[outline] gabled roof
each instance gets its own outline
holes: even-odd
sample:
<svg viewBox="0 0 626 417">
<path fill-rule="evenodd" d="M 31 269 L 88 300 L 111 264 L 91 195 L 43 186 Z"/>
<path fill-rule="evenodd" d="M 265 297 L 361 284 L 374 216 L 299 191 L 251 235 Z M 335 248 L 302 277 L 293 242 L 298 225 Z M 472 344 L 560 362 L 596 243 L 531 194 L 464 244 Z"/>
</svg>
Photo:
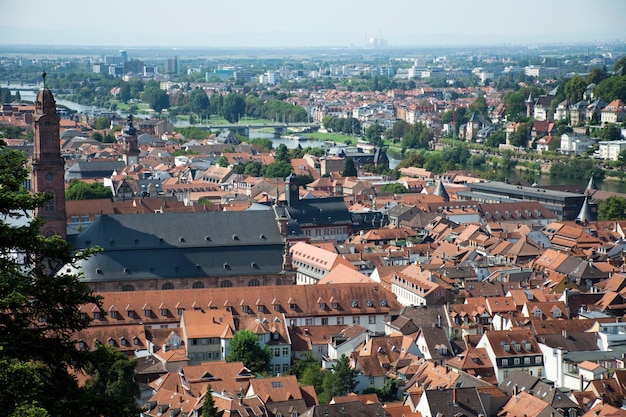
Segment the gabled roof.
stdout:
<svg viewBox="0 0 626 417">
<path fill-rule="evenodd" d="M 103 215 L 77 236 L 74 245 L 76 249 L 97 246 L 104 248 L 102 252 L 77 264 L 85 274 L 84 281 L 89 282 L 183 277 L 230 276 L 276 274 L 282 271 L 284 244 L 272 211 L 261 211 L 173 213 L 121 215 Z"/>
</svg>

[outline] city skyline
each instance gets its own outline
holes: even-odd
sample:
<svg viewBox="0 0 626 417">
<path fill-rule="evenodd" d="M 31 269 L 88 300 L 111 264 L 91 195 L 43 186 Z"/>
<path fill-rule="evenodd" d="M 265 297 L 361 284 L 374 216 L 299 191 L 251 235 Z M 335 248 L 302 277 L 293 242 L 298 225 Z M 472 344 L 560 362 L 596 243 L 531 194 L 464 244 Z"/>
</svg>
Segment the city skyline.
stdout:
<svg viewBox="0 0 626 417">
<path fill-rule="evenodd" d="M 0 45 L 54 45 L 142 47 L 159 46 L 176 48 L 199 47 L 353 47 L 374 46 L 382 39 L 382 46 L 418 46 L 571 43 L 625 41 L 626 33 L 622 20 L 626 13 L 626 3 L 622 0 L 604 0 L 595 3 L 573 0 L 564 7 L 563 3 L 529 0 L 522 6 L 504 10 L 500 1 L 482 0 L 471 3 L 459 0 L 431 4 L 409 3 L 400 8 L 383 9 L 380 2 L 362 1 L 357 6 L 326 0 L 317 1 L 314 8 L 297 6 L 287 0 L 276 0 L 270 3 L 244 0 L 234 3 L 207 4 L 184 0 L 174 3 L 161 0 L 129 2 L 112 0 L 86 12 L 85 3 L 72 0 L 53 2 L 27 0 L 3 4 L 4 23 L 0 24 Z"/>
</svg>

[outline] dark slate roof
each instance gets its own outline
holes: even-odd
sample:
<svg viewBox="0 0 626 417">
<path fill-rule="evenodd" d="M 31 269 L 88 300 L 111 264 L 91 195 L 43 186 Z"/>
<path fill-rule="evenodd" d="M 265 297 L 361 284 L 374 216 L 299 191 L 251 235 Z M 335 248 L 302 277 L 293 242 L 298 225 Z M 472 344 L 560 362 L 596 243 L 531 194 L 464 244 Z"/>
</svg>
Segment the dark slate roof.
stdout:
<svg viewBox="0 0 626 417">
<path fill-rule="evenodd" d="M 114 215 L 102 215 L 78 236 L 74 244 L 76 250 L 94 245 L 103 248 L 103 252 L 77 264 L 85 274 L 84 280 L 88 282 L 166 278 L 185 278 L 215 276 L 232 276 L 276 274 L 282 271 L 284 244 L 272 211 L 261 211 L 177 213 Z"/>
<path fill-rule="evenodd" d="M 77 179 L 110 177 L 114 171 L 118 171 L 122 169 L 127 165 L 122 161 L 85 161 L 83 162 L 77 162 L 68 169 L 67 169 L 65 174 L 66 180 Z"/>
<path fill-rule="evenodd" d="M 161 142 L 161 140 L 149 134 L 143 133 L 144 134 L 140 134 L 137 138 L 138 144 L 145 145 L 149 145 L 154 143 Z"/>
<path fill-rule="evenodd" d="M 343 197 L 328 197 L 330 198 L 311 199 L 300 200 L 297 207 L 285 207 L 289 217 L 297 222 L 301 226 L 338 225 L 351 224 L 351 215 L 344 201 Z"/>
<path fill-rule="evenodd" d="M 427 398 L 428 404 L 433 416 L 439 413 L 444 416 L 450 416 L 463 415 L 467 417 L 486 415 L 486 413 L 476 388 L 459 388 L 440 390 L 427 390 L 423 393 Z M 456 402 L 453 401 L 454 390 L 456 393 Z"/>
<path fill-rule="evenodd" d="M 349 402 L 336 404 L 316 405 L 303 414 L 302 417 L 345 417 L 349 416 L 370 417 L 381 417 L 386 414 L 380 403 L 368 404 L 364 404 L 358 400 L 353 402 Z"/>
</svg>

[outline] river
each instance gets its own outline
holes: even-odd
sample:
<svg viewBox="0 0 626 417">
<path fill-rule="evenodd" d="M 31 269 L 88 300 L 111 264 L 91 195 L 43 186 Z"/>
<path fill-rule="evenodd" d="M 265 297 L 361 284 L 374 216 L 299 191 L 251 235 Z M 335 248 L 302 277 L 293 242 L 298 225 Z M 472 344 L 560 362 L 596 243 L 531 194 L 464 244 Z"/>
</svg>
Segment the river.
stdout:
<svg viewBox="0 0 626 417">
<path fill-rule="evenodd" d="M 250 138 L 264 138 L 271 139 L 275 149 L 282 143 L 291 149 L 300 146 L 304 148 L 309 146 L 314 147 L 321 147 L 323 142 L 315 140 L 302 141 L 298 141 L 287 138 L 275 138 L 273 134 L 261 131 L 250 130 Z M 571 178 L 552 177 L 548 175 L 542 175 L 534 179 L 539 186 L 560 185 L 564 185 L 575 184 L 583 187 L 587 185 L 588 180 L 578 180 Z M 626 193 L 626 183 L 614 181 L 596 181 L 596 184 L 600 190 L 619 193 Z M 80 112 L 97 110 L 96 106 L 85 106 L 77 103 L 62 99 L 56 99 L 57 104 L 62 105 Z M 511 170 L 501 174 L 514 183 L 522 179 L 524 172 Z M 35 101 L 36 91 L 19 89 L 20 93 L 23 100 Z M 395 169 L 401 160 L 389 157 L 391 169 Z M 17 88 L 25 88 L 24 86 L 8 85 L 6 88 L 12 89 L 14 95 Z M 31 88 L 35 89 L 38 87 L 34 86 Z"/>
</svg>

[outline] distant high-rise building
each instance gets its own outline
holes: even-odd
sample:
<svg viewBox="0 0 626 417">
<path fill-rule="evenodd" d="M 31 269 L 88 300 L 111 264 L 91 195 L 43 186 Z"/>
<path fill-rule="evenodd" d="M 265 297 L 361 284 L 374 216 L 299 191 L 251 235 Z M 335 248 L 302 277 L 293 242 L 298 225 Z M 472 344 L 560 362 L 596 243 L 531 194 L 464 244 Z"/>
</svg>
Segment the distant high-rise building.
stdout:
<svg viewBox="0 0 626 417">
<path fill-rule="evenodd" d="M 128 55 L 126 50 L 120 50 L 119 53 L 122 60 L 122 62 L 124 62 L 128 61 Z"/>
<path fill-rule="evenodd" d="M 179 57 L 175 56 L 173 58 L 169 58 L 165 60 L 164 65 L 164 73 L 167 74 L 179 74 L 179 67 L 178 58 Z"/>
</svg>

